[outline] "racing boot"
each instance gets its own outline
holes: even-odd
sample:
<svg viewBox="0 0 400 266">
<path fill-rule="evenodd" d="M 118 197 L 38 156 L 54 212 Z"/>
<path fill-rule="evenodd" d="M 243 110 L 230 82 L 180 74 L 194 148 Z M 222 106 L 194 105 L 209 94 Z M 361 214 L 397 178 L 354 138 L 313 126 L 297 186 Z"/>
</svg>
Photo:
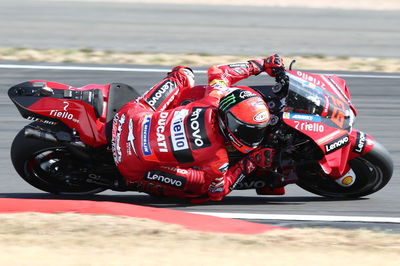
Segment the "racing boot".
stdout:
<svg viewBox="0 0 400 266">
<path fill-rule="evenodd" d="M 256 190 L 257 194 L 260 195 L 284 195 L 285 193 L 285 189 L 284 187 L 288 184 L 296 183 L 298 179 L 293 169 L 287 169 L 283 174 L 276 172 L 271 172 L 267 183 L 264 187 L 258 188 Z"/>
</svg>

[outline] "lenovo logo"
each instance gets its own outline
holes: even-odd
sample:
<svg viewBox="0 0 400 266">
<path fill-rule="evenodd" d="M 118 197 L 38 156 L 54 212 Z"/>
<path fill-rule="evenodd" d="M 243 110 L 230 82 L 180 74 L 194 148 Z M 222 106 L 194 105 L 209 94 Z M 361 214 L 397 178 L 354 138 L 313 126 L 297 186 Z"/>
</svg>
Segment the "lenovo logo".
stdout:
<svg viewBox="0 0 400 266">
<path fill-rule="evenodd" d="M 347 134 L 325 145 L 326 154 L 332 153 L 333 152 L 345 146 L 349 143 L 349 138 Z"/>
<path fill-rule="evenodd" d="M 176 88 L 176 83 L 171 81 L 166 81 L 166 82 L 160 85 L 155 91 L 146 101 L 154 110 L 158 108 L 160 105 L 172 91 L 173 90 Z"/>
<path fill-rule="evenodd" d="M 155 181 L 172 187 L 182 189 L 185 187 L 186 179 L 182 177 L 174 175 L 169 173 L 158 171 L 151 171 L 147 173 L 147 176 L 145 176 L 145 180 L 151 181 Z"/>
</svg>

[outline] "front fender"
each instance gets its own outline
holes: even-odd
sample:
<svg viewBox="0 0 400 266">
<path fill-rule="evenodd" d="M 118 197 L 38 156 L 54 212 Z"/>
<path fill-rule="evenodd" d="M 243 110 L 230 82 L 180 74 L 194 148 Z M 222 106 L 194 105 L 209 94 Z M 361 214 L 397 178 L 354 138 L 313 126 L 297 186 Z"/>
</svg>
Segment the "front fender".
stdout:
<svg viewBox="0 0 400 266">
<path fill-rule="evenodd" d="M 353 159 L 362 155 L 366 154 L 372 150 L 376 142 L 372 137 L 357 129 L 353 129 L 347 137 L 349 138 L 347 145 L 331 153 L 325 155 L 323 159 L 319 161 L 319 163 L 324 172 L 329 175 L 334 179 L 337 179 L 341 177 L 350 170 L 350 166 L 348 162 Z"/>
</svg>

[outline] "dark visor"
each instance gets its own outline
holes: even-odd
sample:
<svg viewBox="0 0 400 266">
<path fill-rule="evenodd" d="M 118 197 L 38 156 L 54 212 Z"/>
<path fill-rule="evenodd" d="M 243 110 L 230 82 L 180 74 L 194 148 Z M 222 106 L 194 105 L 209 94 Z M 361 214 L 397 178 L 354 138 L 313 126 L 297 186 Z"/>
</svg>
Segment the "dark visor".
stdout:
<svg viewBox="0 0 400 266">
<path fill-rule="evenodd" d="M 262 141 L 264 137 L 266 132 L 266 128 L 265 124 L 263 124 L 259 126 L 249 125 L 239 121 L 236 117 L 229 112 L 226 115 L 227 120 L 226 118 L 228 128 L 229 128 L 235 137 L 240 141 L 246 145 L 250 147 L 254 147 L 260 144 Z"/>
</svg>

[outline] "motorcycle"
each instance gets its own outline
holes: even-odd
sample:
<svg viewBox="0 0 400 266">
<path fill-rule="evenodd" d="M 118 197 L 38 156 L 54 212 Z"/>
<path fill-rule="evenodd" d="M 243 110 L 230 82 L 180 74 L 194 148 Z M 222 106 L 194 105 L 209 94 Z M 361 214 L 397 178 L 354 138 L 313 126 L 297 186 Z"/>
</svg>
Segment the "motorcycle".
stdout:
<svg viewBox="0 0 400 266">
<path fill-rule="evenodd" d="M 268 105 L 271 115 L 267 135 L 262 145 L 273 147 L 277 150 L 274 168 L 258 170 L 234 184 L 236 190 L 255 189 L 260 195 L 262 188 L 278 188 L 293 183 L 310 192 L 321 196 L 337 198 L 356 198 L 366 196 L 383 188 L 390 181 L 393 171 L 393 162 L 387 150 L 369 135 L 353 127 L 357 113 L 352 103 L 349 91 L 344 80 L 336 76 L 318 75 L 295 70 L 280 70 L 276 78 L 276 84 L 272 86 L 236 86 L 261 95 Z M 22 129 L 16 136 L 11 147 L 11 157 L 13 165 L 18 174 L 27 182 L 38 189 L 55 194 L 94 194 L 109 189 L 117 191 L 135 191 L 134 187 L 128 186 L 114 164 L 111 148 L 111 133 L 113 117 L 124 104 L 140 96 L 131 86 L 120 83 L 101 85 L 92 84 L 77 88 L 49 81 L 34 80 L 15 85 L 9 89 L 8 95 L 23 117 L 33 122 Z M 196 86 L 179 95 L 177 101 L 183 105 L 204 97 L 206 86 Z M 229 154 L 231 162 L 237 161 L 242 155 L 232 150 Z"/>
</svg>

